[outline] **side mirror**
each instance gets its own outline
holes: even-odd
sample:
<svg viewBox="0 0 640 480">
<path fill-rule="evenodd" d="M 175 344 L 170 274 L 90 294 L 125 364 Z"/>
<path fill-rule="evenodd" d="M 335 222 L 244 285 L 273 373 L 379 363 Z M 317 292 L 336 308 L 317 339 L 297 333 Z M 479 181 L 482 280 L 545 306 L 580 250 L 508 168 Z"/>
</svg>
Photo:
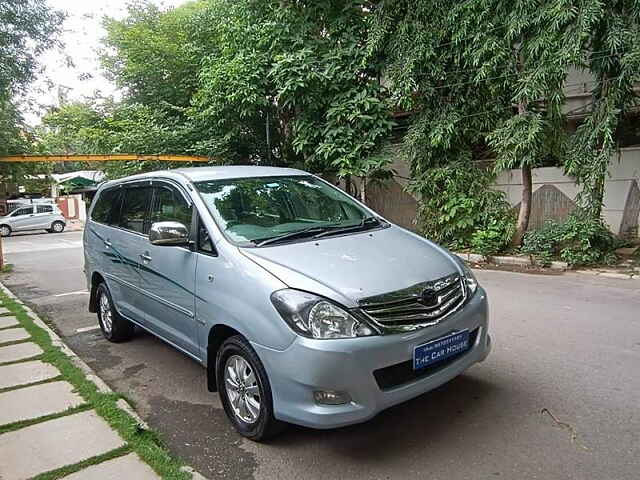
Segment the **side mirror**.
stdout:
<svg viewBox="0 0 640 480">
<path fill-rule="evenodd" d="M 167 221 L 163 222 L 157 222 L 152 224 L 149 235 L 149 240 L 151 244 L 159 246 L 188 246 L 190 242 L 189 239 L 189 233 L 186 226 L 181 223 L 172 221 Z"/>
</svg>

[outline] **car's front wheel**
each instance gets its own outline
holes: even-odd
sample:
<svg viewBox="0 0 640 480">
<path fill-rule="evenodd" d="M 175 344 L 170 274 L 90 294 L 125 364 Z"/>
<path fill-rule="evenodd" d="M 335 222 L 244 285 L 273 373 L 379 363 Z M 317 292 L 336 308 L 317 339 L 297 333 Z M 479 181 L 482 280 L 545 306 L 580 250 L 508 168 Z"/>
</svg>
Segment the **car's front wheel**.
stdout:
<svg viewBox="0 0 640 480">
<path fill-rule="evenodd" d="M 115 343 L 122 342 L 130 339 L 134 333 L 134 325 L 130 322 L 118 314 L 114 307 L 110 293 L 105 283 L 100 283 L 96 291 L 97 307 L 97 313 L 100 327 L 104 337 L 108 340 Z"/>
<path fill-rule="evenodd" d="M 65 228 L 65 224 L 60 221 L 56 221 L 52 223 L 51 227 L 48 231 L 51 233 L 61 233 L 63 232 Z"/>
<path fill-rule="evenodd" d="M 1 225 L 0 228 L 0 234 L 2 237 L 6 237 L 10 236 L 12 232 L 11 228 L 7 225 Z"/>
<path fill-rule="evenodd" d="M 257 441 L 265 440 L 281 432 L 286 424 L 275 419 L 273 412 L 273 404 L 270 385 L 266 372 L 259 358 L 248 342 L 242 336 L 238 335 L 229 338 L 223 344 L 218 352 L 216 363 L 216 372 L 218 388 L 224 409 L 231 422 L 240 434 L 252 440 Z"/>
</svg>

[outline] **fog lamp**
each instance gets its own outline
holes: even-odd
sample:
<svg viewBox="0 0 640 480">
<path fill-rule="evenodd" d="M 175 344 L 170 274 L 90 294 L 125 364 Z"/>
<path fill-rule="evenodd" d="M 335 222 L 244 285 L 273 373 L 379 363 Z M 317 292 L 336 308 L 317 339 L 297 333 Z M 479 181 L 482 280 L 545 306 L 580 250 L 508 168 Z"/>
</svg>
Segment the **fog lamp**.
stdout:
<svg viewBox="0 0 640 480">
<path fill-rule="evenodd" d="M 348 403 L 352 400 L 348 393 L 344 392 L 330 391 L 314 391 L 314 396 L 315 402 L 319 404 L 332 405 L 339 405 Z"/>
</svg>

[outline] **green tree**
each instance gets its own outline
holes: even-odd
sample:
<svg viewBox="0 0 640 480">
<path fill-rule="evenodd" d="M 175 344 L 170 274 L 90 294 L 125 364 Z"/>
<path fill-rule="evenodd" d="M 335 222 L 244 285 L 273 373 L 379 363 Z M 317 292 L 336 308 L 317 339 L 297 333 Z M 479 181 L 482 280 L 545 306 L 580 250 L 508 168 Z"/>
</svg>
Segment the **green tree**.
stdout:
<svg viewBox="0 0 640 480">
<path fill-rule="evenodd" d="M 575 177 L 582 188 L 579 198 L 579 205 L 592 219 L 600 219 L 603 201 L 605 181 L 609 164 L 617 148 L 616 135 L 621 119 L 638 107 L 637 85 L 640 81 L 640 3 L 636 0 L 615 0 L 605 2 L 589 1 L 584 14 L 580 47 L 582 55 L 576 66 L 590 72 L 594 78 L 590 112 L 571 140 L 566 163 L 567 172 Z"/>
<path fill-rule="evenodd" d="M 35 132 L 38 139 L 33 148 L 34 152 L 41 154 L 110 154 L 125 153 L 170 154 L 175 153 L 196 154 L 188 142 L 190 137 L 182 131 L 186 128 L 179 119 L 165 112 L 146 105 L 108 102 L 99 104 L 90 100 L 68 104 L 50 111 L 43 117 L 42 122 Z M 185 165 L 167 162 L 149 161 L 124 162 L 116 161 L 100 164 L 108 176 L 115 177 L 151 170 Z M 87 168 L 87 164 L 68 162 L 63 165 L 56 165 L 56 171 Z"/>
<path fill-rule="evenodd" d="M 122 21 L 108 17 L 103 21 L 107 34 L 101 54 L 102 65 L 116 84 L 126 90 L 128 102 L 152 106 L 157 109 L 170 111 L 177 115 L 184 114 L 184 109 L 189 106 L 198 83 L 198 73 L 203 54 L 215 48 L 206 25 L 194 21 L 206 6 L 205 2 L 191 2 L 174 9 L 162 10 L 155 3 L 137 0 L 128 4 L 128 14 Z"/>
<path fill-rule="evenodd" d="M 368 62 L 363 46 L 367 37 L 367 9 L 364 2 L 308 2 L 302 1 L 208 0 L 165 11 L 141 2 L 134 4 L 125 20 L 107 22 L 109 53 L 103 56 L 103 63 L 127 93 L 125 102 L 152 108 L 153 113 L 163 112 L 161 120 L 183 136 L 182 148 L 189 148 L 191 152 L 222 158 L 231 163 L 244 162 L 305 166 L 312 169 L 365 177 L 378 177 L 388 163 L 388 156 L 376 155 L 392 128 L 385 91 L 379 84 L 379 68 Z"/>
<path fill-rule="evenodd" d="M 38 73 L 38 56 L 48 49 L 58 44 L 58 38 L 64 14 L 49 7 L 44 0 L 3 0 L 0 4 L 0 155 L 24 153 L 29 150 L 34 139 L 24 123 L 16 97 L 25 92 L 26 87 L 33 81 Z M 36 173 L 46 172 L 47 168 L 39 164 L 0 164 L 0 177 L 5 181 L 24 184 L 24 179 L 29 178 Z"/>
<path fill-rule="evenodd" d="M 16 95 L 24 92 L 25 87 L 34 79 L 38 69 L 37 57 L 42 53 L 57 44 L 57 35 L 60 31 L 63 16 L 61 12 L 51 9 L 44 0 L 3 0 L 0 4 L 0 154 L 18 153 L 24 151 L 28 144 L 28 140 L 24 131 L 23 119 L 15 102 Z"/>
<path fill-rule="evenodd" d="M 564 99 L 562 88 L 568 69 L 578 58 L 574 28 L 579 16 L 571 1 L 485 0 L 471 2 L 417 1 L 397 0 L 382 3 L 375 11 L 369 45 L 370 53 L 383 56 L 387 78 L 400 107 L 414 112 L 414 120 L 405 139 L 405 147 L 412 162 L 413 188 L 419 192 L 422 184 L 432 182 L 431 169 L 467 158 L 476 161 L 494 157 L 496 169 L 521 168 L 524 189 L 513 244 L 519 245 L 528 226 L 531 198 L 531 168 L 541 164 L 544 159 L 560 152 L 563 121 L 561 110 Z"/>
</svg>

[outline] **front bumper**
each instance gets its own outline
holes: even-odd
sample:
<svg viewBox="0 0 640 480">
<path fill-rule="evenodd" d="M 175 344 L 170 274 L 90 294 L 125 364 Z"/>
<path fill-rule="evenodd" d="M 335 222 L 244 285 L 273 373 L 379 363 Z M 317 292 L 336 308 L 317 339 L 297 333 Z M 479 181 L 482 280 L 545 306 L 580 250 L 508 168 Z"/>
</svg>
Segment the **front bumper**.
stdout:
<svg viewBox="0 0 640 480">
<path fill-rule="evenodd" d="M 278 351 L 253 343 L 254 348 L 264 364 L 270 380 L 276 418 L 288 422 L 314 428 L 333 428 L 366 421 L 381 411 L 438 387 L 461 373 L 475 363 L 483 361 L 491 351 L 491 340 L 488 334 L 488 306 L 486 292 L 480 287 L 470 301 L 460 310 L 436 325 L 408 333 L 361 338 L 332 340 L 317 340 L 299 337 L 285 351 Z M 378 384 L 373 374 L 376 370 L 411 360 L 414 347 L 443 336 L 453 331 L 462 329 L 477 330 L 475 341 L 464 354 L 430 373 L 403 384 L 383 390 Z M 343 405 L 319 405 L 314 401 L 313 392 L 318 390 L 328 390 L 348 392 L 353 401 Z"/>
</svg>

